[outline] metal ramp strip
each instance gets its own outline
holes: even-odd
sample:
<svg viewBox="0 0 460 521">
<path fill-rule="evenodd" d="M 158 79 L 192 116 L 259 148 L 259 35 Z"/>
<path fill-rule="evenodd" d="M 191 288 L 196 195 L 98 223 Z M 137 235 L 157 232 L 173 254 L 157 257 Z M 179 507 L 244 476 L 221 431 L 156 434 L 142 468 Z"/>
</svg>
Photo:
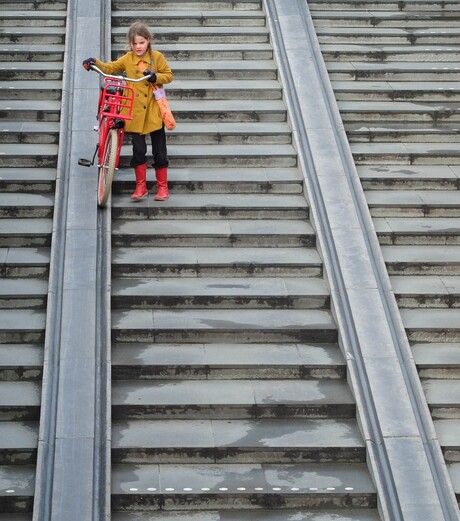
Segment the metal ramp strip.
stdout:
<svg viewBox="0 0 460 521">
<path fill-rule="evenodd" d="M 106 520 L 110 515 L 110 491 L 108 486 L 110 474 L 110 358 L 109 288 L 110 272 L 108 252 L 110 243 L 110 212 L 99 215 L 96 202 L 96 180 L 94 174 L 77 166 L 76 153 L 95 146 L 87 106 L 96 107 L 99 87 L 87 88 L 90 79 L 79 65 L 88 49 L 99 50 L 101 56 L 107 48 L 107 3 L 102 0 L 99 11 L 87 8 L 84 1 L 68 0 L 61 126 L 59 142 L 59 153 L 48 300 L 42 402 L 33 521 L 89 521 Z M 90 104 L 84 91 L 91 92 Z"/>
</svg>

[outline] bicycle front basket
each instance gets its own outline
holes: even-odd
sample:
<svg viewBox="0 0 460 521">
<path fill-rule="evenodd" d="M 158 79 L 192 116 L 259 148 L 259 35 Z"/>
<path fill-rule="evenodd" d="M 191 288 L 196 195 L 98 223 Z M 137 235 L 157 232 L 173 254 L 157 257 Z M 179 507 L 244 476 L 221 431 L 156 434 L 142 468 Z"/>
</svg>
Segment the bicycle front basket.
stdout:
<svg viewBox="0 0 460 521">
<path fill-rule="evenodd" d="M 104 78 L 105 85 L 103 86 L 102 99 L 102 111 L 101 113 L 103 116 L 116 117 L 120 119 L 128 120 L 132 120 L 132 114 L 134 95 L 134 89 L 122 82 L 117 82 L 109 78 Z"/>
</svg>

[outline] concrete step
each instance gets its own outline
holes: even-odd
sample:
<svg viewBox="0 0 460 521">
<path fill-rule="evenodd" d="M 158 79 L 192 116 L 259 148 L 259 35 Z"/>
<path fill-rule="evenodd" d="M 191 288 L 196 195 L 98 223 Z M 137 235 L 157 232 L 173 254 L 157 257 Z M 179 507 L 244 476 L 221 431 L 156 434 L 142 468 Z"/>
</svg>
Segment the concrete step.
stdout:
<svg viewBox="0 0 460 521">
<path fill-rule="evenodd" d="M 436 190 L 432 191 L 428 190 L 404 190 L 377 190 L 365 192 L 366 198 L 372 217 L 400 217 L 404 216 L 411 217 L 460 217 L 460 191 L 448 190 Z"/>
<path fill-rule="evenodd" d="M 326 63 L 331 81 L 348 81 L 352 80 L 357 81 L 377 81 L 409 82 L 416 81 L 437 82 L 439 87 L 443 87 L 443 81 L 457 81 L 460 69 L 460 62 L 441 62 L 437 61 L 431 62 L 422 61 L 418 62 L 377 62 L 335 61 L 330 61 Z"/>
<path fill-rule="evenodd" d="M 47 122 L 16 122 L 12 121 L 5 124 L 0 127 L 0 144 L 30 144 L 37 145 L 58 144 L 59 132 L 60 128 L 59 123 L 55 122 L 45 123 Z"/>
<path fill-rule="evenodd" d="M 41 386 L 40 382 L 24 381 L 0 381 L 0 425 L 4 422 L 19 421 L 30 421 L 35 422 L 39 420 L 41 392 Z"/>
<path fill-rule="evenodd" d="M 258 310 L 234 310 L 218 309 L 196 310 L 115 310 L 112 314 L 112 337 L 115 342 L 213 342 L 252 342 L 256 343 L 273 342 L 294 342 L 307 343 L 311 342 L 328 343 L 337 341 L 336 325 L 330 312 L 321 310 Z"/>
<path fill-rule="evenodd" d="M 157 247 L 153 250 L 148 247 L 123 247 L 115 246 L 112 251 L 112 276 L 141 277 L 147 276 L 156 277 L 234 277 L 279 276 L 316 277 L 322 275 L 322 262 L 315 248 L 303 247 L 299 248 L 267 247 L 212 247 L 197 247 L 192 238 L 192 244 L 184 248 L 180 244 L 176 247 L 172 246 Z"/>
<path fill-rule="evenodd" d="M 159 219 L 218 219 L 222 217 L 229 219 L 307 219 L 309 214 L 306 200 L 303 195 L 257 194 L 177 194 L 166 201 L 158 202 L 150 195 L 139 201 L 135 201 L 125 195 L 112 197 L 112 214 L 115 219 L 132 220 Z"/>
<path fill-rule="evenodd" d="M 25 10 L 67 10 L 67 3 L 64 1 L 56 0 L 17 0 L 13 1 L 9 0 L 5 0 L 2 4 L 2 8 L 6 10 L 13 10 L 18 8 L 18 6 Z"/>
<path fill-rule="evenodd" d="M 114 380 L 133 380 L 137 378 L 142 380 L 201 379 L 213 380 L 264 379 L 342 379 L 346 379 L 346 365 L 342 354 L 337 344 L 237 344 L 233 343 L 223 344 L 114 344 L 112 351 L 112 376 Z"/>
<path fill-rule="evenodd" d="M 436 309 L 449 308 L 454 309 L 460 307 L 460 276 L 441 276 L 437 275 L 411 276 L 391 276 L 391 284 L 400 309 L 405 308 L 411 309 L 418 308 L 438 308 Z"/>
<path fill-rule="evenodd" d="M 442 190 L 458 190 L 460 187 L 460 167 L 453 165 L 411 165 L 407 167 L 402 167 L 399 165 L 382 165 L 381 167 L 370 165 L 358 165 L 357 168 L 360 179 L 364 189 L 369 190 L 410 189 L 417 190 L 421 189 Z"/>
<path fill-rule="evenodd" d="M 290 145 L 276 145 L 278 146 L 259 144 L 245 144 L 236 151 L 234 145 L 204 145 L 200 147 L 193 145 L 172 145 L 168 147 L 168 158 L 176 168 L 184 168 L 188 167 L 197 168 L 201 166 L 208 167 L 241 167 L 245 168 L 276 167 L 292 168 L 297 166 L 297 158 L 294 147 Z M 131 147 L 127 144 L 122 150 L 122 154 L 120 158 L 120 165 L 124 168 L 129 167 L 132 154 Z M 49 166 L 38 164 L 36 166 Z"/>
<path fill-rule="evenodd" d="M 437 123 L 427 124 L 424 129 L 417 126 L 412 128 L 404 123 L 377 126 L 362 126 L 358 123 L 347 125 L 347 135 L 350 143 L 411 143 L 412 145 L 420 143 L 460 143 L 460 135 L 458 125 L 445 125 L 438 127 Z"/>
<path fill-rule="evenodd" d="M 32 465 L 9 465 L 5 466 L 0 466 L 0 479 L 6 486 L 0 490 L 0 511 L 4 516 L 4 521 L 19 521 L 32 519 L 24 516 L 32 516 L 34 494 L 35 478 L 35 467 Z"/>
<path fill-rule="evenodd" d="M 216 168 L 197 167 L 199 168 L 168 168 L 168 181 L 171 191 L 177 195 L 182 194 L 287 194 L 303 194 L 303 176 L 297 168 L 219 168 L 217 176 Z M 134 176 L 134 169 L 124 169 L 120 168 L 114 177 L 113 190 L 115 194 L 131 194 L 133 190 Z M 180 125 L 180 129 L 168 134 L 167 137 L 189 131 L 193 134 L 198 127 L 192 123 L 188 124 L 184 123 Z M 235 124 L 217 124 L 218 132 L 230 132 L 229 128 L 233 128 Z M 260 128 L 268 125 L 252 124 L 236 125 L 246 130 L 255 127 Z M 153 179 L 154 173 L 149 169 L 147 180 L 149 184 Z M 206 125 L 212 134 L 214 125 Z M 271 128 L 279 128 L 277 124 L 272 124 Z M 202 129 L 204 136 L 206 131 Z M 246 135 L 252 133 L 248 131 Z"/>
<path fill-rule="evenodd" d="M 0 100 L 0 120 L 3 125 L 6 120 L 9 122 L 12 121 L 20 122 L 31 121 L 58 122 L 60 118 L 61 104 L 59 101 L 51 100 L 32 100 L 8 99 L 6 100 Z"/>
<path fill-rule="evenodd" d="M 56 173 L 55 169 L 50 168 L 34 169 L 32 172 L 30 169 L 6 168 L 0 168 L 0 189 L 2 193 L 8 192 L 19 193 L 23 192 L 30 193 L 50 193 L 54 192 Z"/>
<path fill-rule="evenodd" d="M 11 144 L 0 144 L 0 167 L 37 168 L 48 168 L 57 166 L 57 160 L 58 146 L 54 144 L 27 144 L 23 143 Z"/>
<path fill-rule="evenodd" d="M 65 27 L 55 27 L 27 26 L 23 26 L 5 27 L 0 31 L 0 44 L 19 44 L 23 45 L 27 44 L 31 45 L 40 44 L 38 45 L 51 44 L 65 45 Z"/>
<path fill-rule="evenodd" d="M 123 279 L 118 278 L 112 282 L 112 309 L 163 309 L 167 308 L 178 309 L 232 309 L 326 309 L 330 306 L 329 291 L 323 279 L 275 278 L 228 278 L 172 279 L 162 278 L 158 279 L 146 278 L 138 279 L 132 277 Z M 4 284 L 0 282 L 0 308 L 2 304 L 2 296 L 13 284 Z M 17 286 L 22 287 L 19 282 L 13 281 Z M 32 292 L 34 288 L 30 288 L 28 292 Z"/>
<path fill-rule="evenodd" d="M 406 218 L 390 217 L 388 218 L 375 218 L 374 223 L 379 239 L 381 245 L 406 245 L 433 246 L 437 245 L 448 246 L 460 245 L 460 220 L 457 218 L 435 218 L 427 217 L 422 219 L 418 218 Z"/>
<path fill-rule="evenodd" d="M 454 102 L 460 100 L 460 82 L 436 81 L 384 81 L 380 80 L 378 81 L 333 81 L 332 84 L 337 100 L 344 101 L 404 101 L 438 103 L 445 101 Z"/>
<path fill-rule="evenodd" d="M 425 245 L 421 246 L 383 246 L 382 251 L 387 268 L 390 275 L 421 275 L 456 276 L 460 275 L 460 247 L 446 245 L 442 247 Z"/>
<path fill-rule="evenodd" d="M 46 307 L 48 286 L 47 280 L 34 279 L 29 277 L 25 279 L 17 278 L 0 279 L 0 309 L 43 309 Z"/>
<path fill-rule="evenodd" d="M 218 83 L 212 83 L 212 85 L 220 85 L 223 89 L 231 87 L 225 83 L 221 83 L 223 79 L 227 82 L 231 80 L 258 80 L 258 82 L 248 84 L 248 87 L 259 88 L 259 83 L 263 84 L 267 80 L 267 86 L 272 85 L 269 80 L 277 80 L 277 70 L 271 58 L 266 60 L 258 59 L 245 60 L 242 58 L 238 60 L 232 59 L 224 59 L 190 60 L 185 61 L 181 59 L 168 60 L 172 70 L 174 71 L 174 82 L 169 86 L 172 88 L 180 85 L 182 89 L 191 88 L 188 84 L 189 80 L 194 80 L 191 85 L 195 86 L 195 81 L 212 80 L 221 81 Z"/>
<path fill-rule="evenodd" d="M 314 12 L 319 10 L 323 11 L 327 9 L 332 10 L 360 11 L 364 8 L 372 12 L 383 12 L 387 11 L 394 12 L 409 12 L 419 14 L 426 11 L 431 12 L 435 11 L 440 12 L 447 12 L 460 10 L 457 0 L 405 0 L 403 4 L 398 0 L 383 0 L 377 3 L 373 0 L 310 0 L 309 5 L 310 10 Z"/>
<path fill-rule="evenodd" d="M 50 247 L 51 243 L 52 219 L 44 219 L 10 218 L 8 219 L 0 219 L 0 249 L 6 248 L 10 249 L 19 248 L 33 248 Z"/>
<path fill-rule="evenodd" d="M 155 42 L 171 44 L 178 43 L 217 43 L 265 43 L 269 42 L 269 35 L 268 28 L 264 27 L 179 27 L 160 27 L 155 27 Z M 126 36 L 126 27 L 112 27 L 112 41 L 119 44 L 125 42 Z"/>
<path fill-rule="evenodd" d="M 448 102 L 440 103 L 418 103 L 398 101 L 380 101 L 376 102 L 362 101 L 339 101 L 338 106 L 345 124 L 352 123 L 358 123 L 362 125 L 374 125 L 380 122 L 391 123 L 403 123 L 413 126 L 417 124 L 423 127 L 427 124 L 431 124 L 436 121 L 442 129 L 443 123 L 456 124 L 460 122 L 460 112 L 458 104 Z"/>
<path fill-rule="evenodd" d="M 346 6 L 336 10 L 328 9 L 323 11 L 310 8 L 314 21 L 316 27 L 368 27 L 391 28 L 409 28 L 458 27 L 460 24 L 460 15 L 459 11 L 439 9 L 439 4 L 433 4 L 432 10 L 410 11 L 392 10 L 379 11 L 378 9 L 362 10 L 348 10 Z"/>
<path fill-rule="evenodd" d="M 36 10 L 17 10 L 3 10 L 2 8 L 1 13 L 0 27 L 3 29 L 9 27 L 15 27 L 27 24 L 28 27 L 65 27 L 66 23 L 66 12 L 62 10 L 52 11 L 48 10 L 44 11 Z"/>
<path fill-rule="evenodd" d="M 62 61 L 64 56 L 64 45 L 60 44 L 37 44 L 33 45 L 29 44 L 20 44 L 14 43 L 6 44 L 0 44 L 0 62 L 15 62 L 27 63 L 32 61 L 37 62 L 49 62 Z"/>
<path fill-rule="evenodd" d="M 436 165 L 442 164 L 449 165 L 460 165 L 460 151 L 455 143 L 445 142 L 434 142 L 410 143 L 355 143 L 351 144 L 351 150 L 356 162 L 360 164 L 372 164 L 379 165 L 383 164 L 418 165 L 420 164 L 425 165 L 431 164 Z"/>
<path fill-rule="evenodd" d="M 183 122 L 202 123 L 243 123 L 266 122 L 271 123 L 286 122 L 287 118 L 286 113 L 286 107 L 282 100 L 240 100 L 233 99 L 229 100 L 222 100 L 218 103 L 214 100 L 173 100 L 170 104 L 176 120 L 178 124 L 177 129 L 180 129 L 179 125 Z"/>
<path fill-rule="evenodd" d="M 244 10 L 204 9 L 184 10 L 176 9 L 172 10 L 168 8 L 168 10 L 153 9 L 145 10 L 120 10 L 112 12 L 112 27 L 127 27 L 136 19 L 142 19 L 149 27 L 230 27 L 234 26 L 241 27 L 265 27 L 265 16 L 262 10 Z"/>
<path fill-rule="evenodd" d="M 132 381 L 114 382 L 112 389 L 112 416 L 114 421 L 129 420 L 175 419 L 211 419 L 215 420 L 260 419 L 352 419 L 354 414 L 354 400 L 346 382 L 331 380 L 306 380 L 302 381 L 288 380 L 171 380 L 158 381 Z M 272 392 L 275 386 L 277 390 L 276 395 Z"/>
<path fill-rule="evenodd" d="M 1 361 L 0 370 L 0 381 L 41 381 L 44 356 L 43 346 L 38 344 L 2 344 L 0 347 L 0 357 Z M 4 438 L 0 434 L 0 440 Z M 0 422 L 0 430 L 2 423 Z"/>
<path fill-rule="evenodd" d="M 365 463 L 365 446 L 355 420 L 256 419 L 244 420 L 172 420 L 128 421 L 116 421 L 112 427 L 112 464 L 179 464 L 186 459 L 191 464 L 227 463 L 258 464 L 313 463 Z M 155 437 L 151 437 L 151 432 L 155 432 Z"/>
<path fill-rule="evenodd" d="M 391 28 L 369 27 L 329 27 L 317 27 L 316 31 L 320 44 L 358 44 L 362 43 L 367 45 L 371 44 L 400 45 L 456 45 L 460 44 L 460 27 L 438 27 L 418 29 Z"/>
<path fill-rule="evenodd" d="M 422 383 L 426 398 L 434 419 L 453 419 L 460 420 L 460 409 L 459 405 L 460 401 L 460 380 L 453 379 L 443 380 L 439 379 L 437 380 L 424 380 Z"/>
<path fill-rule="evenodd" d="M 460 343 L 419 343 L 412 346 L 412 350 L 419 372 L 421 380 L 430 379 L 460 379 Z"/>
<path fill-rule="evenodd" d="M 429 309 L 423 308 L 421 309 L 401 309 L 401 315 L 409 341 L 413 343 L 436 343 L 440 342 L 451 343 L 451 342 L 458 343 L 460 340 L 460 309 Z M 458 409 L 459 407 L 460 399 L 457 393 L 454 401 Z M 455 386 L 460 382 L 454 380 Z M 448 388 L 448 382 L 444 385 Z"/>
<path fill-rule="evenodd" d="M 330 521 L 330 512 L 294 509 L 270 510 L 261 509 L 248 511 L 236 509 L 224 511 L 220 510 L 207 510 L 181 511 L 175 510 L 170 512 L 164 511 L 154 511 L 130 513 L 126 512 L 113 513 L 112 518 L 113 521 L 159 521 L 163 520 L 172 521 L 214 521 L 224 519 L 227 521 L 284 521 L 290 517 L 294 519 L 313 521 Z M 359 509 L 355 511 L 350 510 L 334 509 L 334 521 L 380 521 L 380 517 L 375 510 Z M 31 518 L 21 518 L 14 521 L 31 521 Z M 0 515 L 0 521 L 12 521 L 11 519 L 6 520 Z"/>
<path fill-rule="evenodd" d="M 34 93 L 38 96 L 44 91 L 50 91 L 50 98 L 44 97 L 44 99 L 60 99 L 56 97 L 61 88 L 61 82 L 63 73 L 61 62 L 36 62 L 32 63 L 26 62 L 15 63 L 13 67 L 11 62 L 5 61 L 0 63 L 0 77 L 2 90 L 11 89 L 14 93 L 2 92 L 3 99 L 9 99 L 5 97 L 10 95 L 10 99 L 26 99 Z M 14 89 L 20 89 L 19 93 Z M 2 83 L 6 80 L 6 84 Z"/>
<path fill-rule="evenodd" d="M 215 61 L 215 67 L 219 67 L 218 62 L 222 60 L 236 60 L 241 63 L 246 60 L 250 61 L 269 60 L 273 60 L 273 50 L 269 42 L 261 43 L 248 42 L 244 43 L 239 42 L 225 43 L 195 43 L 191 42 L 183 43 L 179 42 L 175 43 L 167 43 L 155 42 L 155 48 L 164 53 L 168 60 L 184 61 L 185 64 L 188 60 L 211 60 Z M 112 45 L 113 59 L 119 57 L 124 51 L 124 44 L 120 42 Z"/>
<path fill-rule="evenodd" d="M 199 1 L 188 0 L 115 0 L 113 6 L 113 11 L 124 10 L 140 10 L 154 7 L 155 10 L 173 10 L 190 11 L 206 9 L 207 10 L 229 10 L 242 11 L 261 10 L 261 0 L 197 0 Z"/>
<path fill-rule="evenodd" d="M 278 81 L 274 80 L 240 79 L 232 78 L 226 79 L 197 79 L 175 80 L 167 89 L 169 99 L 174 100 L 192 100 L 196 99 L 201 100 L 233 100 L 237 99 L 246 100 L 280 100 L 282 97 L 281 87 Z"/>
<path fill-rule="evenodd" d="M 440 441 L 445 459 L 447 463 L 460 463 L 460 450 L 458 445 L 458 441 L 460 434 L 460 419 L 447 419 L 443 420 L 441 419 L 434 422 L 436 432 Z"/>
<path fill-rule="evenodd" d="M 41 218 L 51 218 L 54 210 L 54 194 L 31 194 L 21 193 L 17 194 L 13 193 L 0 193 L 0 218 Z"/>
<path fill-rule="evenodd" d="M 115 465 L 112 474 L 112 504 L 114 512 L 151 511 L 158 510 L 160 503 L 165 510 L 195 510 L 199 508 L 233 510 L 236 504 L 241 508 L 250 509 L 268 507 L 284 512 L 291 508 L 331 509 L 344 508 L 375 508 L 376 504 L 375 490 L 365 465 L 361 464 L 313 464 L 269 465 L 261 464 L 177 465 Z M 277 501 L 282 494 L 283 502 Z"/>
<path fill-rule="evenodd" d="M 310 224 L 304 221 L 290 220 L 224 220 L 158 220 L 154 227 L 150 221 L 119 221 L 114 223 L 112 233 L 112 245 L 117 246 L 143 247 L 147 246 L 190 247 L 251 247 L 312 247 L 315 243 L 315 235 Z"/>
<path fill-rule="evenodd" d="M 284 122 L 274 122 L 269 125 L 266 123 L 211 123 L 204 125 L 199 123 L 183 122 L 173 131 L 167 133 L 167 143 L 173 145 L 264 145 L 268 144 L 277 145 L 291 144 L 292 140 L 292 131 L 288 124 Z"/>
<path fill-rule="evenodd" d="M 432 44 L 416 45 L 404 44 L 391 45 L 384 43 L 362 43 L 346 43 L 322 44 L 321 47 L 322 54 L 326 61 L 351 61 L 385 63 L 424 61 L 431 62 L 436 61 L 445 63 L 452 62 L 456 63 L 460 61 L 460 45 L 453 44 Z"/>
<path fill-rule="evenodd" d="M 0 268 L 1 277 L 8 278 L 32 278 L 47 279 L 49 274 L 49 269 L 50 251 L 49 247 L 41 247 L 31 248 L 22 246 L 18 247 L 13 246 L 11 247 L 0 247 L 1 270 Z M 17 244 L 21 243 L 18 239 Z"/>
<path fill-rule="evenodd" d="M 232 122 L 245 123 L 253 123 L 264 122 L 277 123 L 286 121 L 286 106 L 280 99 L 270 100 L 243 99 L 236 100 L 228 99 L 220 100 L 216 104 L 216 100 L 187 100 L 176 99 L 171 102 L 171 108 L 178 124 L 183 122 L 204 123 L 228 123 Z"/>
<path fill-rule="evenodd" d="M 2 421 L 0 424 L 0 465 L 33 465 L 36 461 L 38 438 L 38 422 L 14 422 Z"/>
</svg>

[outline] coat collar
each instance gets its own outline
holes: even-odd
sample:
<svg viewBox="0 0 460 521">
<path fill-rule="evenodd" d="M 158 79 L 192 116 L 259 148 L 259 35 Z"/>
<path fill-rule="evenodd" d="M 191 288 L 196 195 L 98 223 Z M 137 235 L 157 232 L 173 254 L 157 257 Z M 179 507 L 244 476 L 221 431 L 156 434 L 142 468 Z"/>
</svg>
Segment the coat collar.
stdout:
<svg viewBox="0 0 460 521">
<path fill-rule="evenodd" d="M 131 52 L 131 57 L 133 65 L 138 66 L 139 62 L 144 62 L 147 66 L 147 68 L 151 68 L 149 67 L 154 64 L 153 57 L 153 52 L 151 51 L 146 52 L 142 57 L 138 57 L 132 50 Z"/>
</svg>

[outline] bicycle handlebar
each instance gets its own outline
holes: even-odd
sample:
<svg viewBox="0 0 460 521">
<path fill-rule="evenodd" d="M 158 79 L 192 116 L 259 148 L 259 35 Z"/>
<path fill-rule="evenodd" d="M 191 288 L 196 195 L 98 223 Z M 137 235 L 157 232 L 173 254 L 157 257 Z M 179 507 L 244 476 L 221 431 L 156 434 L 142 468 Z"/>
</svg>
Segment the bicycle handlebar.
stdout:
<svg viewBox="0 0 460 521">
<path fill-rule="evenodd" d="M 133 82 L 139 82 L 144 81 L 153 75 L 152 74 L 152 73 L 136 79 L 127 77 L 120 75 L 119 76 L 115 75 L 107 74 L 105 73 L 101 70 L 94 64 L 90 64 L 89 67 L 94 71 L 106 78 L 112 78 L 118 80 Z"/>
</svg>

